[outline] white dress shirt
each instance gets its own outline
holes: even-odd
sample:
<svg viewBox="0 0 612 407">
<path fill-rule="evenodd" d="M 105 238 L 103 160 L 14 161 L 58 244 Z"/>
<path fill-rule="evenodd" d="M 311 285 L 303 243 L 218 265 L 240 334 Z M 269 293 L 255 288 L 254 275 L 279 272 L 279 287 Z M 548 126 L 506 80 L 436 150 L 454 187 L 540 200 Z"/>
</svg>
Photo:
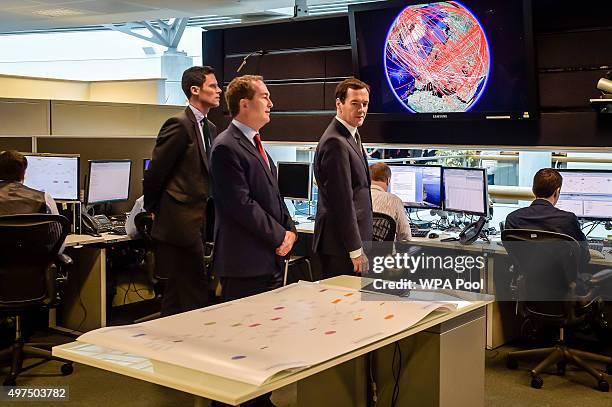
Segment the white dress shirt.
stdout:
<svg viewBox="0 0 612 407">
<path fill-rule="evenodd" d="M 380 185 L 372 185 L 371 190 L 373 210 L 375 212 L 382 213 L 388 215 L 394 219 L 396 223 L 396 241 L 403 241 L 412 240 L 411 231 L 405 209 L 400 197 L 386 191 Z"/>
<path fill-rule="evenodd" d="M 206 115 L 205 115 L 200 111 L 196 108 L 190 104 L 188 105 L 194 114 L 195 117 L 198 124 L 199 131 L 202 141 L 204 148 L 205 151 L 206 149 L 206 141 L 205 141 L 202 129 L 202 122 L 205 117 L 206 119 Z M 212 144 L 212 140 L 210 140 L 211 142 Z"/>
</svg>

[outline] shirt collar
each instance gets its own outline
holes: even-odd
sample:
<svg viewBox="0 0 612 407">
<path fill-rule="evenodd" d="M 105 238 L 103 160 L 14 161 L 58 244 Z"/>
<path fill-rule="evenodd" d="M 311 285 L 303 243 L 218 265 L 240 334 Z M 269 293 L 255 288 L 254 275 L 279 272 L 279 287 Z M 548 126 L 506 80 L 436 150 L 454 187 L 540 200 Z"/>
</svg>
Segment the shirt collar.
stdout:
<svg viewBox="0 0 612 407">
<path fill-rule="evenodd" d="M 381 186 L 374 184 L 371 185 L 371 189 L 373 189 L 378 190 L 382 192 L 386 192 Z"/>
<path fill-rule="evenodd" d="M 344 125 L 354 138 L 357 131 L 357 128 L 352 126 L 342 119 L 337 115 L 335 117 L 340 123 Z"/>
<path fill-rule="evenodd" d="M 232 122 L 245 136 L 246 138 L 252 142 L 256 134 L 259 132 L 255 130 L 235 119 L 233 119 Z"/>
<path fill-rule="evenodd" d="M 194 114 L 194 115 L 196 119 L 197 123 L 201 125 L 202 121 L 206 116 L 200 111 L 196 108 L 190 104 L 188 105 Z"/>
</svg>

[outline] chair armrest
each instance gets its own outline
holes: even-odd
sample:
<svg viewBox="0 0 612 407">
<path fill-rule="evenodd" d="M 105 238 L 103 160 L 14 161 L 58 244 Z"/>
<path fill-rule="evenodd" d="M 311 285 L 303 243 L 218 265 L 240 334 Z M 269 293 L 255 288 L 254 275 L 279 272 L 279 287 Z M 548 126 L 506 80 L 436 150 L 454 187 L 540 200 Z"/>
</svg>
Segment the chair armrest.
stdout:
<svg viewBox="0 0 612 407">
<path fill-rule="evenodd" d="M 600 285 L 604 282 L 612 278 L 612 269 L 605 269 L 596 273 L 589 279 L 588 283 L 592 285 Z"/>
<path fill-rule="evenodd" d="M 64 254 L 58 254 L 56 260 L 56 264 L 61 267 L 70 267 L 72 266 L 74 262 L 73 262 L 72 258 Z"/>
</svg>

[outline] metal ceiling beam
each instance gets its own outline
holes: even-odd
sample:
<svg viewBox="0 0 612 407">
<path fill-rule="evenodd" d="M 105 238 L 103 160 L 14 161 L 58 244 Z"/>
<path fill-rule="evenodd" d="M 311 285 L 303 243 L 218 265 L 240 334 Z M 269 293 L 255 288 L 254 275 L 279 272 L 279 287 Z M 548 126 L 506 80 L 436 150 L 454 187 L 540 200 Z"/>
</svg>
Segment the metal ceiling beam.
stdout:
<svg viewBox="0 0 612 407">
<path fill-rule="evenodd" d="M 155 20 L 155 23 L 159 28 L 153 26 L 152 23 L 147 21 L 133 22 L 122 24 L 103 24 L 106 28 L 124 33 L 171 49 L 176 49 L 180 41 L 189 20 L 188 18 L 176 18 L 170 23 L 160 20 Z M 134 31 L 143 27 L 149 31 L 150 36 L 144 35 Z"/>
</svg>

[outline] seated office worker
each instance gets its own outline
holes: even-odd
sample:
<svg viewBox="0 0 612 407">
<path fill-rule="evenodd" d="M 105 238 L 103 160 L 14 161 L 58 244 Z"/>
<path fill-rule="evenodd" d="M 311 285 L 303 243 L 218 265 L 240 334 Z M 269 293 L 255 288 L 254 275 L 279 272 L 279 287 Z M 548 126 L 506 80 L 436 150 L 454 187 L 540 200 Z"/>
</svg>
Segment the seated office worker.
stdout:
<svg viewBox="0 0 612 407">
<path fill-rule="evenodd" d="M 317 253 L 321 260 L 322 273 L 325 278 L 345 274 L 367 272 L 368 260 L 362 248 L 362 241 L 372 241 L 372 201 L 370 191 L 370 178 L 366 154 L 362 146 L 358 129 L 363 123 L 367 114 L 369 99 L 369 86 L 363 82 L 354 78 L 349 78 L 337 85 L 335 93 L 337 114 L 323 134 L 317 146 L 314 161 L 314 172 L 319 190 L 313 242 L 313 252 Z"/>
<path fill-rule="evenodd" d="M 27 167 L 27 160 L 24 155 L 14 150 L 0 152 L 0 215 L 33 214 L 40 213 L 59 214 L 55 200 L 46 192 L 42 192 L 28 187 L 23 184 Z"/>
<path fill-rule="evenodd" d="M 551 168 L 540 169 L 534 176 L 532 190 L 536 198 L 530 206 L 518 209 L 509 214 L 506 219 L 505 224 L 505 229 L 528 229 L 548 231 L 569 235 L 579 242 L 582 248 L 582 260 L 586 271 L 586 265 L 590 260 L 590 256 L 586 237 L 581 229 L 577 218 L 575 214 L 556 208 L 555 206 L 559 198 L 563 179 L 559 172 Z"/>
<path fill-rule="evenodd" d="M 161 315 L 166 316 L 202 307 L 208 305 L 207 283 L 204 260 L 204 244 L 206 225 L 205 212 L 211 189 L 209 156 L 211 143 L 217 133 L 216 128 L 206 117 L 210 109 L 219 106 L 221 90 L 211 66 L 187 68 L 182 77 L 182 88 L 190 104 L 184 111 L 166 121 L 159 132 L 148 169 L 144 175 L 144 208 L 153 214 L 152 236 L 155 241 L 155 251 L 156 267 L 160 267 L 159 274 L 169 276 L 162 302 Z"/>
<path fill-rule="evenodd" d="M 406 212 L 402 200 L 398 196 L 388 192 L 389 185 L 391 180 L 392 174 L 390 167 L 382 162 L 378 162 L 370 166 L 371 187 L 371 191 L 373 212 L 382 213 L 388 215 L 394 219 L 396 224 L 396 241 L 407 241 L 412 239 L 411 231 Z"/>
</svg>

